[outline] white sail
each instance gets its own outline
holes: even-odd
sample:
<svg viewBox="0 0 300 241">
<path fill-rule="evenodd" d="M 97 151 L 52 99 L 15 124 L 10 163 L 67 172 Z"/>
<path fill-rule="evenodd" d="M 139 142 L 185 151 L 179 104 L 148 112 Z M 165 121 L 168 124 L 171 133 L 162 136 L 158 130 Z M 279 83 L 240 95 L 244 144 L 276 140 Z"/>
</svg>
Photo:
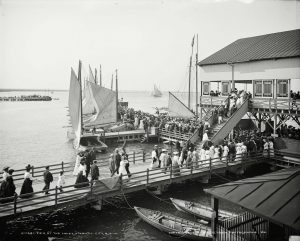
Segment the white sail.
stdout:
<svg viewBox="0 0 300 241">
<path fill-rule="evenodd" d="M 162 95 L 162 93 L 154 83 L 154 89 L 152 93 L 153 96 L 157 97 L 161 97 Z"/>
<path fill-rule="evenodd" d="M 89 67 L 89 77 L 88 82 L 86 79 L 85 82 L 85 87 L 83 91 L 82 105 L 82 109 L 83 115 L 91 115 L 96 113 L 96 107 L 93 100 L 92 93 L 91 95 L 90 83 L 95 83 L 94 77 L 90 65 Z"/>
<path fill-rule="evenodd" d="M 81 92 L 80 84 L 74 71 L 72 67 L 71 69 L 71 76 L 70 81 L 69 98 L 68 102 L 69 108 L 69 112 L 71 120 L 72 127 L 76 137 L 74 144 L 76 148 L 80 145 L 79 144 L 81 133 L 81 95 L 80 90 Z"/>
<path fill-rule="evenodd" d="M 116 111 L 117 113 L 116 106 L 116 92 L 101 86 L 95 84 L 90 82 L 89 85 L 90 85 L 91 93 L 93 97 L 94 104 L 96 107 L 96 114 L 93 119 L 92 119 L 87 122 L 85 122 L 85 126 L 94 126 L 99 125 L 116 122 L 117 120 Z"/>
<path fill-rule="evenodd" d="M 170 92 L 169 93 L 169 99 L 168 108 L 169 114 L 171 117 L 186 118 L 191 118 L 195 116 L 189 109 L 188 107 L 184 105 L 181 101 Z"/>
</svg>

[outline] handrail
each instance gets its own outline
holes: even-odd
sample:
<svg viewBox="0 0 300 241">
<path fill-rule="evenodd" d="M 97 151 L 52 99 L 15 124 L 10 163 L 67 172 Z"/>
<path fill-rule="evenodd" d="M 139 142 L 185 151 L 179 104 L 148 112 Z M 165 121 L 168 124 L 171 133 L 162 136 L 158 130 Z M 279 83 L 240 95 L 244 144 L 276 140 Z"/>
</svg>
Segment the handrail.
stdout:
<svg viewBox="0 0 300 241">
<path fill-rule="evenodd" d="M 224 161 L 223 157 L 211 158 L 204 160 L 192 161 L 189 168 L 185 167 L 177 167 L 182 175 L 192 175 L 196 172 L 203 171 L 207 172 L 211 174 L 213 170 L 223 167 L 227 168 L 229 163 L 233 164 L 235 163 L 241 165 L 255 161 L 257 162 L 263 159 L 272 160 L 272 158 L 265 157 L 262 152 L 258 153 L 251 153 L 234 155 L 233 162 L 229 162 L 230 157 L 228 155 Z M 119 188 L 117 183 L 115 188 L 108 190 L 97 189 L 97 185 L 91 185 L 95 181 L 91 181 L 84 183 L 79 184 L 89 184 L 85 187 L 74 188 L 75 184 L 64 186 L 64 193 L 57 193 L 57 187 L 48 190 L 56 193 L 48 195 L 49 199 L 34 203 L 34 204 L 49 203 L 53 202 L 55 209 L 58 203 L 63 202 L 72 197 L 72 200 L 79 200 L 78 198 L 74 199 L 73 197 L 77 197 L 82 196 L 82 198 L 89 194 L 94 194 L 95 192 L 100 195 L 100 193 L 106 193 L 118 190 Z M 165 167 L 142 171 L 132 173 L 133 177 L 128 180 L 137 179 L 133 183 L 129 182 L 123 182 L 121 174 L 119 178 L 120 189 L 129 188 L 133 185 L 146 185 L 158 182 L 160 177 L 165 179 L 163 180 L 175 180 L 181 178 L 181 176 L 174 176 L 174 166 L 170 165 L 167 170 L 170 174 L 161 171 L 165 171 Z M 4 212 L 14 210 L 15 215 L 18 211 L 18 210 L 31 205 L 30 201 L 35 200 L 42 199 L 46 196 L 33 196 L 42 193 L 45 191 L 32 192 L 33 197 L 26 199 L 20 199 L 12 197 L 2 198 L 1 197 L 0 202 L 8 200 L 13 200 L 13 202 L 4 204 L 0 204 L 0 207 L 8 207 L 5 209 L 1 209 L 0 212 Z M 66 196 L 60 194 L 67 194 L 65 193 L 71 194 Z M 26 196 L 26 194 L 20 196 L 18 197 Z"/>
<path fill-rule="evenodd" d="M 227 127 L 227 124 L 231 123 L 231 120 L 240 112 L 244 110 L 242 109 L 245 109 L 246 104 L 247 106 L 246 110 L 248 110 L 248 108 L 249 98 L 246 98 L 240 108 L 233 113 L 222 127 L 220 128 L 218 132 L 214 134 L 214 135 L 211 139 L 212 142 L 216 141 L 215 139 L 218 134 L 221 133 L 222 130 Z M 230 128 L 229 130 L 231 130 Z"/>
</svg>

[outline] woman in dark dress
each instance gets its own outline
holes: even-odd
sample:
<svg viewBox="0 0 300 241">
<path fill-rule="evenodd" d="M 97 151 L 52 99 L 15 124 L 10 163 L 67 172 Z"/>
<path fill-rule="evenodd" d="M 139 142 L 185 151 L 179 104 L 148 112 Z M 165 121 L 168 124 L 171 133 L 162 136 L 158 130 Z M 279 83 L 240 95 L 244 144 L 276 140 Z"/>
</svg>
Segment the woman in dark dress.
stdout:
<svg viewBox="0 0 300 241">
<path fill-rule="evenodd" d="M 77 188 L 86 187 L 84 186 L 89 186 L 89 182 L 88 184 L 89 180 L 85 177 L 87 176 L 83 175 L 83 171 L 82 170 L 78 173 L 77 177 L 74 187 Z"/>
<path fill-rule="evenodd" d="M 30 171 L 32 167 L 30 166 L 32 165 L 27 165 L 26 168 L 26 170 L 24 174 L 24 181 L 21 189 L 20 196 L 22 198 L 28 198 L 33 196 L 33 190 L 32 183 L 33 179 L 31 174 Z"/>
<path fill-rule="evenodd" d="M 1 203 L 4 203 L 13 201 L 15 193 L 16 188 L 14 184 L 14 181 L 12 175 L 14 171 L 15 170 L 11 169 L 8 172 L 9 174 L 6 179 L 6 180 L 2 182 L 0 190 L 0 196 L 1 198 L 5 198 L 12 197 L 8 199 L 6 199 L 1 201 Z"/>
</svg>

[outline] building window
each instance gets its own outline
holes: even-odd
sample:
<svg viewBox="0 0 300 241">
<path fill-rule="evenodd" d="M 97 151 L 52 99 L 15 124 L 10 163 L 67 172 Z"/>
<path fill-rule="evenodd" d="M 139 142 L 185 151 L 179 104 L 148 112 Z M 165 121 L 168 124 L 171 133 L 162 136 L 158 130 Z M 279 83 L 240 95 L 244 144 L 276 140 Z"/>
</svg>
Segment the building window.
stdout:
<svg viewBox="0 0 300 241">
<path fill-rule="evenodd" d="M 228 95 L 229 93 L 229 82 L 222 82 L 222 95 Z"/>
<path fill-rule="evenodd" d="M 209 82 L 203 82 L 203 95 L 209 95 L 210 94 L 209 91 Z"/>
<path fill-rule="evenodd" d="M 262 95 L 262 81 L 260 80 L 256 80 L 255 82 L 254 80 L 255 89 L 254 87 L 255 92 L 254 95 L 258 97 L 261 97 Z"/>
<path fill-rule="evenodd" d="M 270 80 L 264 80 L 263 83 L 263 96 L 266 97 L 272 97 L 272 81 Z"/>
<path fill-rule="evenodd" d="M 288 97 L 288 80 L 277 80 L 277 97 Z"/>
</svg>

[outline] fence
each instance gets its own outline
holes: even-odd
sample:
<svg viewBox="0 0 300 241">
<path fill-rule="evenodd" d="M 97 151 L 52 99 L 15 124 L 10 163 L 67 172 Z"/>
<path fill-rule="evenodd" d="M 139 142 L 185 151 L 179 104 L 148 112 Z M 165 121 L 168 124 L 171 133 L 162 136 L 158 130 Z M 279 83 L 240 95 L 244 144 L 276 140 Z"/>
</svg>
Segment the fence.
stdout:
<svg viewBox="0 0 300 241">
<path fill-rule="evenodd" d="M 140 189 L 144 189 L 151 185 L 153 186 L 163 184 L 167 184 L 196 177 L 202 174 L 207 175 L 212 175 L 215 170 L 222 169 L 225 171 L 231 166 L 240 165 L 242 166 L 248 163 L 258 162 L 264 159 L 262 153 L 253 153 L 250 160 L 247 156 L 241 154 L 234 157 L 234 159 L 240 161 L 230 161 L 228 157 L 220 159 L 221 158 L 210 158 L 206 160 L 202 160 L 195 161 L 184 167 L 179 167 L 170 166 L 166 168 L 156 168 L 152 170 L 147 169 L 143 171 L 131 173 L 133 176 L 126 183 L 123 180 L 122 174 L 119 178 L 119 186 L 114 189 L 114 191 L 122 190 L 134 191 L 137 189 L 130 189 L 133 187 L 139 187 Z M 58 205 L 77 200 L 82 199 L 84 203 L 95 201 L 94 199 L 89 200 L 85 197 L 96 195 L 105 195 L 113 190 L 99 189 L 97 185 L 92 185 L 93 182 L 81 183 L 88 186 L 74 189 L 74 185 L 64 186 L 64 193 L 59 193 L 57 187 L 48 190 L 55 192 L 46 196 L 42 195 L 39 195 L 45 193 L 42 191 L 31 193 L 33 197 L 23 199 L 27 194 L 0 199 L 0 213 L 10 213 L 10 215 L 15 215 L 20 212 L 25 212 L 26 209 L 37 209 L 42 207 L 43 205 L 48 207 L 52 205 L 55 209 Z M 140 158 L 139 161 L 144 161 L 146 158 Z M 121 193 L 111 194 L 113 196 Z M 4 202 L 11 202 L 9 203 L 2 203 Z"/>
</svg>

